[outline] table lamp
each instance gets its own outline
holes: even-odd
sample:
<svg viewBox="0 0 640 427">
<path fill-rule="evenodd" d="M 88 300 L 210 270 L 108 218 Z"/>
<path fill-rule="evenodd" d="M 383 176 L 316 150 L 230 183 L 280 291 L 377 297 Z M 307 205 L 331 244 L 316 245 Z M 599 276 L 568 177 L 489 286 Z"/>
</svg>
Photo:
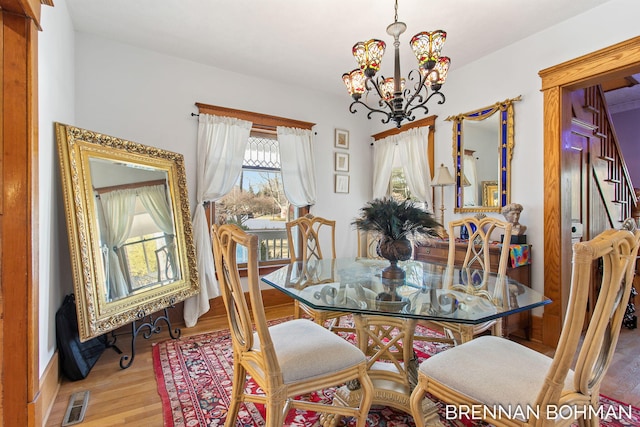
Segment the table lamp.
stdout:
<svg viewBox="0 0 640 427">
<path fill-rule="evenodd" d="M 440 209 L 441 213 L 440 218 L 440 223 L 444 225 L 444 213 L 445 209 L 444 202 L 444 187 L 454 185 L 455 181 L 448 169 L 444 164 L 440 164 L 442 165 L 436 170 L 434 178 L 431 184 L 434 187 L 441 187 L 441 205 Z"/>
</svg>

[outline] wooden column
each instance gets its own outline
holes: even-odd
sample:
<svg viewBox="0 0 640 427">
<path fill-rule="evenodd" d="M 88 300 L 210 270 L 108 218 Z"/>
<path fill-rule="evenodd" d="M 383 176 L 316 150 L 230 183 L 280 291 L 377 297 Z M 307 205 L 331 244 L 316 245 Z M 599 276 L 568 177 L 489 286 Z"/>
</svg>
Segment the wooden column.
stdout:
<svg viewBox="0 0 640 427">
<path fill-rule="evenodd" d="M 0 0 L 0 77 L 1 83 L 0 144 L 1 149 L 0 172 L 0 268 L 0 373 L 1 381 L 0 426 L 39 426 L 41 414 L 37 414 L 35 402 L 38 396 L 38 329 L 37 306 L 38 302 L 37 267 L 37 167 L 38 163 L 37 116 L 37 45 L 40 5 L 39 1 L 19 0 Z"/>
</svg>

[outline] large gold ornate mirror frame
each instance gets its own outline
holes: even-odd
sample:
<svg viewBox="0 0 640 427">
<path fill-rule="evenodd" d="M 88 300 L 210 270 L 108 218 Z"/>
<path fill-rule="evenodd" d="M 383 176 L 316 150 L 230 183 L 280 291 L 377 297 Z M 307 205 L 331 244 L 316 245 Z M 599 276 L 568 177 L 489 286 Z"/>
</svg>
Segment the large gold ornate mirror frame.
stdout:
<svg viewBox="0 0 640 427">
<path fill-rule="evenodd" d="M 500 212 L 502 207 L 510 203 L 511 162 L 514 145 L 514 102 L 521 100 L 521 95 L 477 110 L 455 116 L 450 116 L 446 120 L 453 122 L 453 155 L 456 172 L 456 194 L 454 212 Z"/>
<path fill-rule="evenodd" d="M 56 133 L 58 145 L 78 317 L 79 337 L 84 341 L 145 317 L 196 294 L 199 289 L 183 155 L 143 145 L 71 126 L 56 123 Z"/>
</svg>

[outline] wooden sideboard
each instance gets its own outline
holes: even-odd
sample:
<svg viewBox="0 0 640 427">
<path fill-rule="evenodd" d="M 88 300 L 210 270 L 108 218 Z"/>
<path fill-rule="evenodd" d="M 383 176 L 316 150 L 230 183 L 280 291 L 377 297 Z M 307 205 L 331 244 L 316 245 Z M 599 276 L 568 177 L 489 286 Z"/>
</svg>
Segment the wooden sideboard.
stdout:
<svg viewBox="0 0 640 427">
<path fill-rule="evenodd" d="M 448 259 L 449 244 L 448 240 L 435 240 L 435 239 L 414 247 L 414 258 L 417 260 L 446 264 Z M 527 311 L 508 316 L 504 319 L 503 330 L 506 337 L 512 334 L 530 340 L 531 312 Z M 512 267 L 510 262 L 507 269 L 507 276 L 528 287 L 531 287 L 531 264 L 526 264 L 515 267 Z M 499 261 L 501 246 L 496 245 L 489 248 L 492 271 L 496 273 Z M 466 242 L 456 242 L 455 264 L 462 264 L 466 253 L 467 246 Z M 528 250 L 532 251 L 530 245 Z"/>
</svg>

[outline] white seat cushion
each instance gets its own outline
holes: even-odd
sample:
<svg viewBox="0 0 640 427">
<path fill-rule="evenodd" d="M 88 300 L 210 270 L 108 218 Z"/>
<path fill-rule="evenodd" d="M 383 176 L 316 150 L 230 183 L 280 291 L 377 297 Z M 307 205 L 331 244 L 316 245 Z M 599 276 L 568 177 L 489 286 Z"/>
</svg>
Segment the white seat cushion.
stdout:
<svg viewBox="0 0 640 427">
<path fill-rule="evenodd" d="M 511 408 L 515 412 L 518 404 L 525 414 L 528 407 L 534 407 L 539 392 L 542 388 L 545 377 L 553 360 L 549 357 L 509 340 L 494 336 L 483 336 L 435 355 L 421 363 L 419 370 L 423 374 L 474 400 L 490 407 L 497 405 Z M 573 371 L 570 370 L 564 384 L 565 390 L 573 390 Z"/>
<path fill-rule="evenodd" d="M 335 372 L 354 366 L 365 361 L 365 356 L 358 348 L 337 335 L 317 324 L 307 319 L 296 319 L 269 327 L 272 340 L 285 384 L 305 380 Z M 258 349 L 259 343 L 256 333 L 254 347 Z"/>
</svg>

